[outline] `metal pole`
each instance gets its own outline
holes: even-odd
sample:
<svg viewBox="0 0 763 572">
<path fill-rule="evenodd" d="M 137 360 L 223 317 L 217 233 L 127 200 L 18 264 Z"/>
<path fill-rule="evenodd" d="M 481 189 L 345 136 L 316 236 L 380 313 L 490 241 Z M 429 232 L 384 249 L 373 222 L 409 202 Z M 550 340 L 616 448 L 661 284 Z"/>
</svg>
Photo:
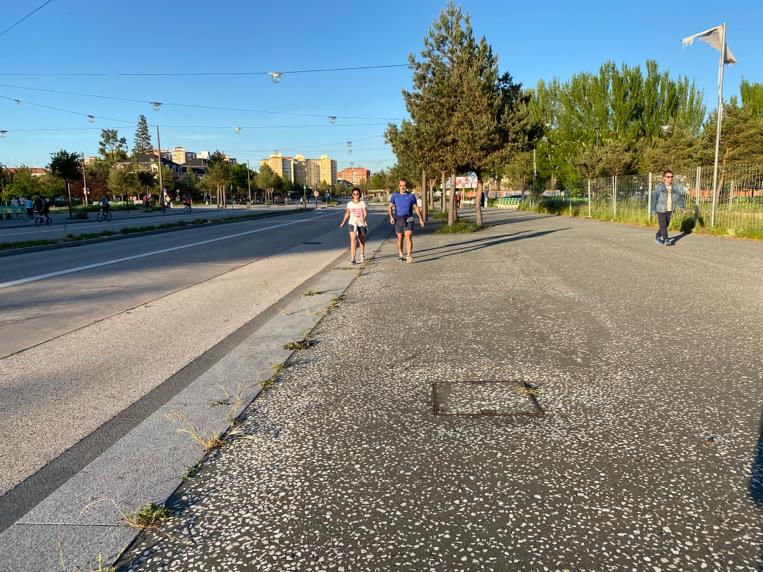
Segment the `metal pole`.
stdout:
<svg viewBox="0 0 763 572">
<path fill-rule="evenodd" d="M 591 180 L 589 176 L 588 178 L 588 182 L 587 186 L 588 194 L 588 217 L 592 219 L 591 206 Z"/>
<path fill-rule="evenodd" d="M 532 193 L 533 201 L 536 191 L 536 182 L 537 172 L 536 153 L 536 149 L 534 146 L 533 151 L 533 174 Z"/>
<path fill-rule="evenodd" d="M 651 222 L 651 216 L 652 194 L 652 189 L 653 183 L 652 174 L 650 171 L 648 174 L 648 210 L 647 208 L 648 221 Z"/>
<path fill-rule="evenodd" d="M 252 204 L 251 191 L 250 178 L 250 174 L 249 161 L 247 161 L 247 176 L 248 196 L 249 208 L 251 209 Z"/>
<path fill-rule="evenodd" d="M 616 186 L 616 180 L 617 176 L 613 174 L 612 179 L 612 189 L 613 211 L 613 220 L 617 219 L 616 218 L 617 207 Z"/>
<path fill-rule="evenodd" d="M 161 208 L 163 213 L 167 212 L 166 211 L 164 196 L 164 192 L 162 170 L 162 160 L 161 149 L 160 136 L 159 125 L 156 126 L 157 132 L 157 145 L 158 151 L 159 173 L 160 195 Z"/>
<path fill-rule="evenodd" d="M 718 91 L 717 122 L 715 148 L 713 184 L 713 192 L 711 212 L 711 227 L 715 227 L 715 217 L 718 194 L 717 182 L 718 178 L 718 169 L 719 149 L 723 110 L 723 83 L 726 43 L 725 39 L 726 35 L 726 23 L 724 22 L 721 27 L 721 51 L 718 78 Z"/>
<path fill-rule="evenodd" d="M 701 176 L 701 166 L 698 166 L 696 172 L 695 184 L 696 190 L 696 202 L 698 209 L 700 204 L 702 196 L 702 192 L 701 187 L 702 183 Z"/>
<path fill-rule="evenodd" d="M 83 151 L 82 156 L 82 166 L 83 184 L 84 206 L 88 206 L 87 186 L 86 182 L 85 163 L 85 156 Z"/>
</svg>

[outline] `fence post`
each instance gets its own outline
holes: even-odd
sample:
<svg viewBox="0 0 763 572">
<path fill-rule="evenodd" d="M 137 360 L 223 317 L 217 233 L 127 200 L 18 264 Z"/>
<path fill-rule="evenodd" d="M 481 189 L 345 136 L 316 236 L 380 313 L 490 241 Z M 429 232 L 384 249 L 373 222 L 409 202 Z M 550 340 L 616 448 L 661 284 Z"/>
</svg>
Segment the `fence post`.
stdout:
<svg viewBox="0 0 763 572">
<path fill-rule="evenodd" d="M 588 179 L 587 183 L 588 197 L 588 218 L 591 218 L 591 180 L 589 176 Z"/>
<path fill-rule="evenodd" d="M 701 166 L 697 166 L 696 175 L 695 186 L 697 195 L 696 199 L 696 203 L 699 208 L 701 201 Z"/>
<path fill-rule="evenodd" d="M 735 186 L 735 182 L 733 179 L 730 181 L 729 202 L 729 211 L 733 210 L 732 209 L 733 203 L 733 197 Z"/>
<path fill-rule="evenodd" d="M 617 206 L 616 186 L 617 182 L 617 175 L 612 175 L 612 189 L 613 211 L 613 220 L 616 220 Z"/>
<path fill-rule="evenodd" d="M 648 174 L 648 197 L 647 214 L 648 222 L 651 223 L 651 215 L 652 193 L 652 184 L 653 180 L 651 171 Z"/>
</svg>

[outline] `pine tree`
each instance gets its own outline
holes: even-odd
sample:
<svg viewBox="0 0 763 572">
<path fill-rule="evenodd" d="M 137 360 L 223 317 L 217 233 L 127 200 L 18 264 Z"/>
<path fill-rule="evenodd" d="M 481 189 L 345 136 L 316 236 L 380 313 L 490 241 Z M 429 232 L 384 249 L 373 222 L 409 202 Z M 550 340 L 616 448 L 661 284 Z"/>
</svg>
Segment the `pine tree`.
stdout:
<svg viewBox="0 0 763 572">
<path fill-rule="evenodd" d="M 136 156 L 140 154 L 153 154 L 153 148 L 150 134 L 146 118 L 145 116 L 141 114 L 138 119 L 138 124 L 136 130 L 133 149 L 133 156 Z"/>
</svg>

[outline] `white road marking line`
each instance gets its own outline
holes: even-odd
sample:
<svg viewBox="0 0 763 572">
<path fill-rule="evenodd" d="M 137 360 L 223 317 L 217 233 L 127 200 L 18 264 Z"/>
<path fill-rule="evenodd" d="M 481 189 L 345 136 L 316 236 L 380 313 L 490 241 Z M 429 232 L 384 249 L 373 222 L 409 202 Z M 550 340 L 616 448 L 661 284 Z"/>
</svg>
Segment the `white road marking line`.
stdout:
<svg viewBox="0 0 763 572">
<path fill-rule="evenodd" d="M 174 251 L 185 249 L 229 239 L 304 222 L 310 222 L 316 219 L 333 214 L 339 211 L 335 211 L 322 214 L 306 219 L 301 219 L 267 227 L 246 231 L 224 236 L 154 251 L 120 258 L 39 275 L 7 282 L 0 283 L 0 289 L 29 283 L 72 273 L 143 258 Z"/>
</svg>

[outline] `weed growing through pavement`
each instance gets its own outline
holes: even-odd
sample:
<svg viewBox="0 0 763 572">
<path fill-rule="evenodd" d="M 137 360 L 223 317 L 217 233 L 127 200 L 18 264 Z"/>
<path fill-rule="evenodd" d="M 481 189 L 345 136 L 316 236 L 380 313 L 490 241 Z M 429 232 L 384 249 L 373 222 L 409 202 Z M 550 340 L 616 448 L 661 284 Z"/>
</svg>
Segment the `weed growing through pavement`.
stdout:
<svg viewBox="0 0 763 572">
<path fill-rule="evenodd" d="M 276 381 L 277 376 L 281 373 L 286 366 L 282 363 L 272 363 L 271 366 L 273 373 L 271 377 L 267 379 L 260 381 L 260 387 L 261 391 L 265 391 L 274 385 Z"/>
<path fill-rule="evenodd" d="M 167 520 L 172 516 L 168 508 L 162 504 L 158 504 L 151 502 L 138 509 L 135 513 L 125 515 L 125 521 L 131 526 L 142 530 L 155 529 L 157 524 Z"/>
<path fill-rule="evenodd" d="M 283 345 L 283 349 L 292 351 L 308 349 L 313 345 L 313 341 L 306 337 L 301 340 L 289 342 Z"/>
<path fill-rule="evenodd" d="M 116 572 L 116 568 L 107 564 L 106 563 L 106 558 L 103 554 L 99 554 L 96 558 L 95 563 L 95 568 L 89 566 L 88 568 L 89 572 Z M 66 564 L 64 555 L 63 542 L 59 540 L 59 561 L 62 572 L 69 572 L 69 569 Z M 78 571 L 83 570 L 79 565 L 74 569 Z"/>
<path fill-rule="evenodd" d="M 304 296 L 314 296 L 320 294 L 320 291 L 314 290 L 315 289 L 310 289 L 304 292 Z"/>
<path fill-rule="evenodd" d="M 329 311 L 336 307 L 343 299 L 344 298 L 342 295 L 338 296 L 333 297 L 327 307 Z"/>
<path fill-rule="evenodd" d="M 185 474 L 181 477 L 181 481 L 185 482 L 189 481 L 193 479 L 197 476 L 203 465 L 203 460 L 199 460 L 197 463 L 188 468 Z"/>
<path fill-rule="evenodd" d="M 201 445 L 206 454 L 222 446 L 224 442 L 221 438 L 219 433 L 213 431 L 208 435 L 203 434 L 199 429 L 190 422 L 184 413 L 177 411 L 172 411 L 167 414 L 168 420 L 181 424 L 181 427 L 177 428 L 177 432 L 187 434 L 196 442 Z"/>
</svg>

